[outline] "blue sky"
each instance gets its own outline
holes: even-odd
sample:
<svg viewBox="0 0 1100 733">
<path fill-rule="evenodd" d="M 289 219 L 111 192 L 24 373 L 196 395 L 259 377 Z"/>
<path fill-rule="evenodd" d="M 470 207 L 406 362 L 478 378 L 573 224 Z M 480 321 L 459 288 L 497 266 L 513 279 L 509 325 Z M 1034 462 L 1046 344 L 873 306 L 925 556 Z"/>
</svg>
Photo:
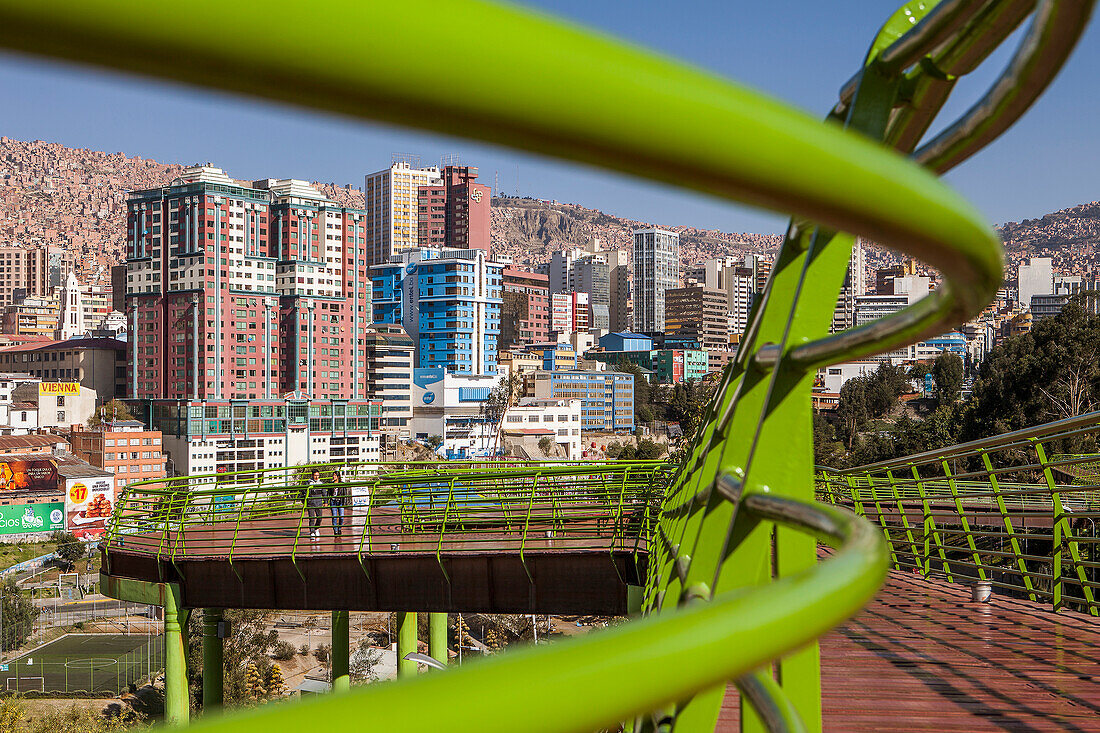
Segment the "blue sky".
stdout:
<svg viewBox="0 0 1100 733">
<path fill-rule="evenodd" d="M 460 140 L 366 124 L 275 105 L 114 74 L 9 55 L 0 55 L 0 135 L 150 157 L 163 162 L 213 161 L 237 178 L 294 177 L 362 186 L 362 174 L 388 165 L 392 152 L 412 152 L 431 162 L 443 154 L 458 153 L 464 163 L 480 166 L 482 178 L 491 185 L 498 172 L 502 191 L 574 202 L 623 216 L 669 225 L 683 224 L 734 231 L 777 232 L 784 227 L 779 217 L 576 166 Z M 754 3 L 705 0 L 658 2 L 651 0 L 529 0 L 525 3 L 737 79 L 820 116 L 835 102 L 837 89 L 856 69 L 874 33 L 889 13 L 892 5 L 868 0 L 839 0 L 826 4 L 787 0 Z M 993 223 L 1030 217 L 1100 198 L 1100 139 L 1094 122 L 1100 115 L 1100 90 L 1095 70 L 1100 69 L 1100 34 L 1094 21 L 1061 76 L 1030 113 L 1006 135 L 948 177 Z M 1005 51 L 960 86 L 946 114 L 958 115 L 986 88 L 1008 57 Z"/>
</svg>

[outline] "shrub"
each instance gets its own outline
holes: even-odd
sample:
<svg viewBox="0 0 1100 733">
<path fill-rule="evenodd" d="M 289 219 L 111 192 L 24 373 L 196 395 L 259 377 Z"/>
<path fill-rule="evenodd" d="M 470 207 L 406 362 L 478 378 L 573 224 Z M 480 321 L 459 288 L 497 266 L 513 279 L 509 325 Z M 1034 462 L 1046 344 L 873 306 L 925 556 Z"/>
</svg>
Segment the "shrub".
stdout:
<svg viewBox="0 0 1100 733">
<path fill-rule="evenodd" d="M 314 649 L 313 654 L 317 661 L 324 665 L 329 664 L 330 654 L 330 646 L 326 644 L 320 644 Z"/>
<path fill-rule="evenodd" d="M 310 650 L 308 644 L 302 644 L 298 649 L 298 654 L 302 656 L 307 656 Z"/>
<path fill-rule="evenodd" d="M 272 654 L 273 658 L 280 661 L 286 661 L 292 659 L 296 651 L 294 645 L 286 641 L 279 641 L 274 646 Z"/>
</svg>

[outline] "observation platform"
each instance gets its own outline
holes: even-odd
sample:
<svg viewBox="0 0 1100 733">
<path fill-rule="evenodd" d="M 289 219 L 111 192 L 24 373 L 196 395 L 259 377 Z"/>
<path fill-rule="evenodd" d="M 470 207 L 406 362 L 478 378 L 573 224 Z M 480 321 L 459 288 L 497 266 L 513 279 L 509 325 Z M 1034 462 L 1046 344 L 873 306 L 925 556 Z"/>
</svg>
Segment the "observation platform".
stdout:
<svg viewBox="0 0 1100 733">
<path fill-rule="evenodd" d="M 346 508 L 340 535 L 335 532 L 331 502 L 309 509 L 305 488 L 289 470 L 233 478 L 213 488 L 181 479 L 130 487 L 103 551 L 106 578 L 178 584 L 182 607 L 334 610 L 623 615 L 637 608 L 649 561 L 646 540 L 656 516 L 667 467 L 656 461 L 591 467 L 579 474 L 574 467 L 481 465 L 454 475 L 420 469 L 354 475 L 345 486 L 349 497 L 362 489 L 370 499 Z"/>
<path fill-rule="evenodd" d="M 857 616 L 820 638 L 823 722 L 825 731 L 1093 731 L 1100 728 L 1100 618 L 1073 612 L 1054 613 L 1048 605 L 995 594 L 988 603 L 971 602 L 969 587 L 894 569 L 882 590 Z M 716 731 L 739 731 L 738 694 L 730 685 Z"/>
</svg>

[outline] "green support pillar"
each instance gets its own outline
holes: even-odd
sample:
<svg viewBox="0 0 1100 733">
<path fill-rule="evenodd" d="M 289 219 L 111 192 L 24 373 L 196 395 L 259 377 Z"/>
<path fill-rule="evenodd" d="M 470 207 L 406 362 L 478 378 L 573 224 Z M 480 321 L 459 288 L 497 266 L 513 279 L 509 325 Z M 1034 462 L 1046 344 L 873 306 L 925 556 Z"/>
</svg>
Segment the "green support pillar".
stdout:
<svg viewBox="0 0 1100 733">
<path fill-rule="evenodd" d="M 208 608 L 203 611 L 203 646 L 202 701 L 204 714 L 209 714 L 221 708 L 223 704 L 223 667 L 224 641 L 219 635 L 219 623 L 222 619 L 222 610 Z"/>
<path fill-rule="evenodd" d="M 415 677 L 417 673 L 417 662 L 404 659 L 405 655 L 418 651 L 417 642 L 417 625 L 418 621 L 416 612 L 397 612 L 397 672 L 398 678 Z"/>
<path fill-rule="evenodd" d="M 332 610 L 331 646 L 332 691 L 336 693 L 350 691 L 349 654 L 349 611 Z"/>
<path fill-rule="evenodd" d="M 189 705 L 188 686 L 186 674 L 186 650 L 184 644 L 184 635 L 181 622 L 185 624 L 188 613 L 180 607 L 178 584 L 165 584 L 164 627 L 165 653 L 165 722 L 170 726 L 186 726 L 189 721 Z"/>
<path fill-rule="evenodd" d="M 434 612 L 429 614 L 429 655 L 444 665 L 449 664 L 448 655 L 448 639 L 447 613 Z"/>
</svg>

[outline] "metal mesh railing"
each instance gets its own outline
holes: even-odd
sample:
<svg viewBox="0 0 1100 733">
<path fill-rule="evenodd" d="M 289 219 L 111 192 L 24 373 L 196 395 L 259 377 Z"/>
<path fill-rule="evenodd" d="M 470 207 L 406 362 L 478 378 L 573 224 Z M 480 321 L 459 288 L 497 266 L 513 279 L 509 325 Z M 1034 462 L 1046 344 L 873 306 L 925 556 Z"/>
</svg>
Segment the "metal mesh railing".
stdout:
<svg viewBox="0 0 1100 733">
<path fill-rule="evenodd" d="M 215 476 L 212 485 L 205 476 L 132 483 L 120 498 L 105 546 L 171 561 L 200 558 L 296 557 L 337 553 L 364 555 L 443 551 L 524 552 L 545 549 L 644 550 L 672 469 L 661 461 L 629 461 L 579 466 L 556 462 L 480 462 L 472 463 L 328 464 Z M 332 470 L 342 470 L 341 480 L 334 484 Z M 310 484 L 314 469 L 320 473 L 318 484 Z"/>
<path fill-rule="evenodd" d="M 1097 599 L 1100 576 L 1100 536 L 1095 525 L 1100 516 L 1100 478 L 1094 471 L 1100 459 L 1100 412 L 1085 415 L 966 444 L 844 471 L 821 470 L 819 489 L 828 501 L 849 507 L 879 525 L 890 544 L 894 566 L 962 582 L 988 581 L 997 590 L 1052 604 L 1055 610 L 1070 608 L 1097 615 L 1100 611 Z"/>
</svg>

